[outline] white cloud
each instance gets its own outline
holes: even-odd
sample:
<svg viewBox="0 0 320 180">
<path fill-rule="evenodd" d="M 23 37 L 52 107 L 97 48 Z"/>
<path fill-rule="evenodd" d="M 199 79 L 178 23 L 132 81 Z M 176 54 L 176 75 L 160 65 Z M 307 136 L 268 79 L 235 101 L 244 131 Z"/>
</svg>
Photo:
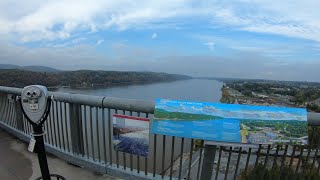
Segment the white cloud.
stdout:
<svg viewBox="0 0 320 180">
<path fill-rule="evenodd" d="M 251 0 L 212 1 L 208 0 L 199 1 L 193 0 L 173 0 L 169 1 L 147 0 L 143 0 L 138 3 L 134 1 L 128 0 L 119 1 L 115 0 L 93 0 L 89 1 L 83 0 L 51 0 L 47 1 L 35 0 L 31 0 L 26 3 L 16 0 L 11 1 L 3 0 L 0 3 L 0 34 L 11 34 L 18 35 L 18 40 L 27 41 L 52 40 L 69 38 L 78 31 L 96 32 L 102 29 L 114 29 L 122 30 L 132 28 L 171 28 L 178 29 L 182 26 L 187 26 L 190 21 L 190 17 L 207 21 L 209 26 L 227 26 L 236 30 L 264 33 L 268 33 L 320 41 L 320 14 L 318 9 L 320 6 L 320 0 L 308 0 L 304 1 L 292 0 L 275 1 L 271 3 L 269 1 Z"/>
<path fill-rule="evenodd" d="M 96 44 L 97 45 L 99 45 L 103 43 L 104 41 L 105 40 L 101 39 L 97 41 Z"/>
<path fill-rule="evenodd" d="M 208 42 L 203 44 L 206 45 L 209 49 L 210 50 L 214 50 L 215 43 L 213 42 Z"/>
<path fill-rule="evenodd" d="M 318 20 L 320 18 L 320 14 L 317 8 L 320 7 L 320 1 L 316 0 L 299 1 L 295 0 L 291 1 L 278 1 L 272 2 L 255 0 L 251 1 L 247 0 L 237 1 L 228 1 L 221 5 L 219 10 L 214 13 L 214 19 L 221 23 L 240 30 L 254 32 L 276 34 L 286 36 L 320 41 L 320 24 Z"/>
<path fill-rule="evenodd" d="M 61 48 L 69 47 L 78 45 L 82 43 L 86 40 L 87 40 L 87 38 L 81 37 L 79 38 L 77 38 L 70 40 L 60 43 L 48 43 L 47 42 L 46 47 Z"/>
<path fill-rule="evenodd" d="M 223 36 L 214 35 L 200 34 L 189 34 L 188 36 L 202 43 L 208 47 L 211 43 L 207 42 L 214 42 L 214 45 L 219 44 L 220 46 L 227 47 L 237 52 L 249 53 L 258 54 L 265 56 L 276 58 L 281 57 L 289 57 L 289 56 L 293 57 L 300 53 L 304 53 L 308 50 L 312 49 L 316 50 L 320 50 L 320 45 L 319 48 L 316 47 L 318 43 L 313 42 L 311 43 L 295 43 L 298 41 L 284 41 L 280 39 L 255 38 L 255 36 L 249 36 L 244 37 L 238 36 L 233 36 L 232 38 Z"/>
<path fill-rule="evenodd" d="M 157 37 L 157 33 L 153 33 L 151 37 L 152 39 L 156 39 Z"/>
<path fill-rule="evenodd" d="M 60 0 L 38 1 L 36 0 L 26 3 L 31 4 L 36 8 L 23 8 L 24 4 L 19 1 L 0 2 L 0 33 L 14 33 L 20 37 L 19 39 L 25 41 L 51 40 L 68 38 L 77 31 L 82 30 L 93 32 L 103 29 L 114 28 L 121 30 L 129 28 L 133 28 L 153 26 L 165 26 L 166 22 L 162 20 L 169 20 L 167 24 L 174 25 L 176 21 L 170 22 L 170 18 L 182 17 L 190 15 L 193 9 L 188 2 L 184 4 L 182 0 L 175 0 L 168 2 L 152 0 L 146 0 L 138 3 L 129 0 L 119 1 L 91 0 L 93 1 L 77 0 L 64 1 Z M 15 13 L 18 8 L 21 13 Z"/>
</svg>

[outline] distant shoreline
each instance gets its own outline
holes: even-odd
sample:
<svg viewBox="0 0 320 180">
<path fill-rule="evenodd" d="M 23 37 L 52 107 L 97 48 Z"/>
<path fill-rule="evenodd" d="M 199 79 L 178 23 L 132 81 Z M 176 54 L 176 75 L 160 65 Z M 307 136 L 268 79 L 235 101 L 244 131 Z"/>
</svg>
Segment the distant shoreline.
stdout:
<svg viewBox="0 0 320 180">
<path fill-rule="evenodd" d="M 107 85 L 92 84 L 94 85 L 92 86 L 80 86 L 82 85 L 74 86 L 49 86 L 46 88 L 51 89 L 59 89 L 63 88 L 76 89 L 102 89 L 118 87 L 128 86 L 139 85 L 157 84 L 158 83 L 168 83 L 178 81 L 190 80 L 188 79 L 180 79 L 178 80 L 174 80 L 160 81 L 152 82 L 148 81 L 144 82 L 140 81 L 142 82 L 123 83 L 118 83 Z M 190 79 L 192 79 L 191 77 Z"/>
<path fill-rule="evenodd" d="M 159 82 L 170 82 L 179 80 L 183 80 L 192 79 L 192 77 L 184 75 L 163 73 L 159 72 L 135 72 L 113 71 L 98 71 L 86 70 L 72 71 L 50 72 L 38 72 L 15 69 L 2 69 L 0 72 L 0 86 L 19 87 L 24 87 L 31 84 L 38 84 L 46 86 L 52 89 L 61 88 L 85 88 L 83 89 L 92 88 L 107 88 L 111 87 L 127 85 L 148 84 Z"/>
</svg>

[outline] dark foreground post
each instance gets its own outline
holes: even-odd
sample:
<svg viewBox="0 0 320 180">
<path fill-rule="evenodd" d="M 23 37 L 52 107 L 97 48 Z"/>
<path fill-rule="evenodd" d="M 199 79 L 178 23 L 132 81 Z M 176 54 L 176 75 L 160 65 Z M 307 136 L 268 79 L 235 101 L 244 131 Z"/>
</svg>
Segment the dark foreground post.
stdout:
<svg viewBox="0 0 320 180">
<path fill-rule="evenodd" d="M 201 174 L 201 180 L 210 180 L 212 176 L 213 168 L 216 152 L 217 146 L 215 145 L 207 145 L 209 144 L 205 145 L 205 148 L 203 160 Z"/>
<path fill-rule="evenodd" d="M 38 126 L 33 126 L 34 133 L 33 135 L 36 141 L 36 144 L 35 151 L 38 155 L 38 159 L 41 171 L 42 177 L 43 180 L 51 180 L 50 175 L 47 160 L 44 143 L 43 137 L 44 133 L 43 130 L 42 125 L 36 125 Z"/>
</svg>

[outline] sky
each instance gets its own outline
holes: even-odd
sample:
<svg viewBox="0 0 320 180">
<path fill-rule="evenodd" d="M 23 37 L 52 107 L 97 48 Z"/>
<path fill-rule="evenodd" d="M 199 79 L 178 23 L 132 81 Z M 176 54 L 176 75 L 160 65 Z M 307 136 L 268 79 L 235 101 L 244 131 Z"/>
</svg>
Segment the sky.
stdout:
<svg viewBox="0 0 320 180">
<path fill-rule="evenodd" d="M 216 0 L 142 0 L 138 1 L 122 0 L 92 0 L 88 1 L 80 0 L 31 0 L 27 1 L 9 0 L 0 0 L 0 64 L 31 65 L 37 65 L 48 66 L 64 70 L 89 69 L 131 71 L 151 71 L 184 74 L 197 77 L 220 77 L 310 81 L 320 81 L 319 71 L 320 67 L 320 0 L 283 0 L 279 1 L 245 0 L 230 0 L 226 1 Z"/>
</svg>

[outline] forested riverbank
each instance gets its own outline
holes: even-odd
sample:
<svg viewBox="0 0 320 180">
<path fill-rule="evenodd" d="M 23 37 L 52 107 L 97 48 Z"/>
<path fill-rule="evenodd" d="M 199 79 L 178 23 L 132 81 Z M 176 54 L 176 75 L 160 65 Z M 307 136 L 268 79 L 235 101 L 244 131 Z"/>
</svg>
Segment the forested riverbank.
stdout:
<svg viewBox="0 0 320 180">
<path fill-rule="evenodd" d="M 191 77 L 183 75 L 162 73 L 152 72 L 135 72 L 113 71 L 106 71 L 84 70 L 70 71 L 48 72 L 38 72 L 15 69 L 7 70 L 0 70 L 0 86 L 23 87 L 32 84 L 40 84 L 49 87 L 70 87 L 79 88 L 102 87 L 110 87 L 122 85 L 148 84 L 152 83 L 161 82 L 168 82 L 178 80 L 182 80 L 191 79 Z"/>
</svg>

